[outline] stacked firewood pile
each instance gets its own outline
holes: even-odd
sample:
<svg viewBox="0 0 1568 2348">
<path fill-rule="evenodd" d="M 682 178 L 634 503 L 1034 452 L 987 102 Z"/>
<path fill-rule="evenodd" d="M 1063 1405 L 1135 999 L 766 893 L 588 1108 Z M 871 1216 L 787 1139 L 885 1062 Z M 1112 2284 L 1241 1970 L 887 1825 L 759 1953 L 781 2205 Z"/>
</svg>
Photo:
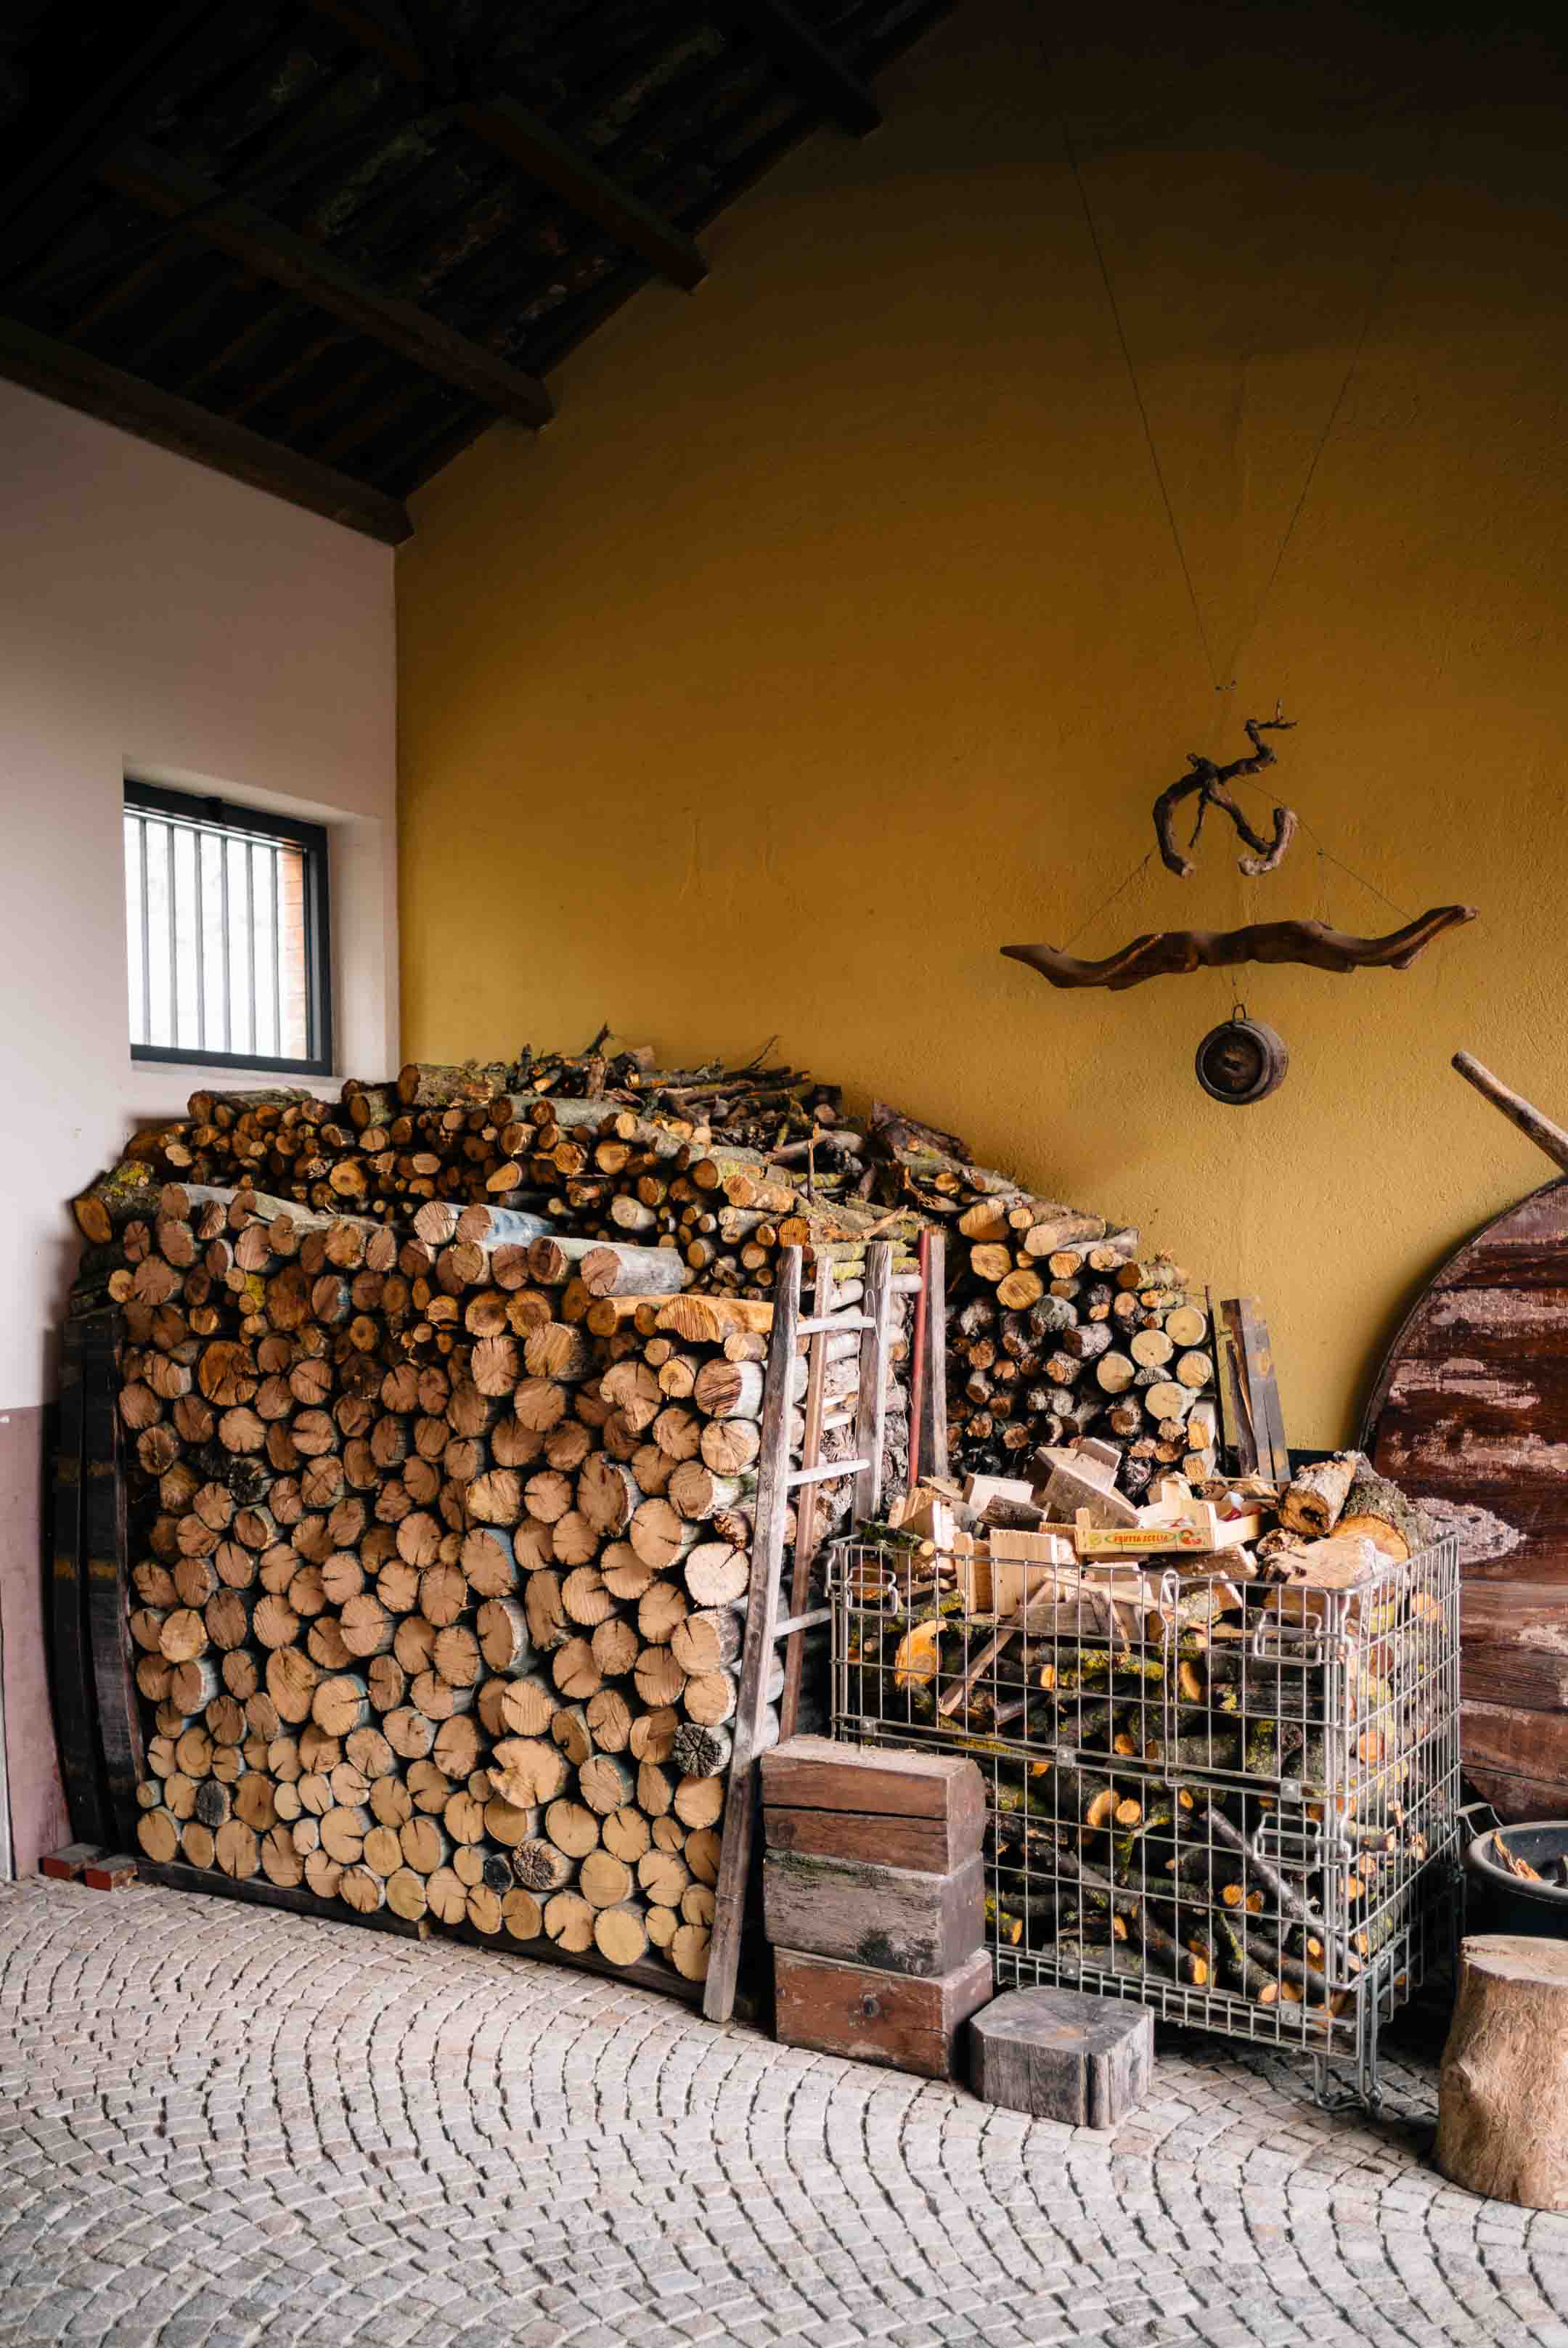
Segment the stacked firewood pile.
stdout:
<svg viewBox="0 0 1568 2348">
<path fill-rule="evenodd" d="M 1457 1774 L 1450 1568 L 1425 1546 L 1430 1529 L 1406 1498 L 1352 1453 L 1305 1468 L 1288 1487 L 1163 1478 L 1152 1504 L 1133 1509 L 1112 1483 L 1115 1452 L 1091 1444 L 1044 1464 L 1039 1483 L 928 1484 L 876 1540 L 852 1551 L 842 1596 L 849 1732 L 917 1742 L 934 1737 L 979 1760 L 989 1787 L 989 1912 L 993 1941 L 1049 1979 L 1102 1972 L 1300 2011 L 1299 2025 L 1329 2033 L 1355 2002 L 1358 1979 L 1411 1921 L 1411 1890 L 1455 1827 L 1448 1807 Z"/>
<path fill-rule="evenodd" d="M 949 1235 L 948 1426 L 957 1466 L 1017 1475 L 1032 1452 L 1091 1434 L 1124 1453 L 1124 1488 L 1142 1493 L 1155 1474 L 1212 1449 L 1214 1422 L 1201 1376 L 1207 1323 L 1185 1272 L 1162 1257 L 1141 1261 L 1136 1231 L 1030 1193 L 1007 1175 L 976 1164 L 963 1141 L 876 1101 L 857 1128 L 846 1121 L 838 1090 L 785 1066 L 659 1071 L 647 1047 L 617 1051 L 600 1037 L 583 1054 L 522 1055 L 511 1064 L 406 1066 L 393 1083 L 346 1082 L 336 1106 L 301 1091 L 192 1095 L 188 1118 L 138 1133 L 84 1227 L 90 1242 L 109 1243 L 116 1214 L 139 1215 L 159 1181 L 249 1186 L 310 1208 L 405 1222 L 424 1210 L 478 1204 L 538 1213 L 560 1232 L 674 1250 L 688 1277 L 708 1291 L 765 1300 L 774 1287 L 780 1248 L 802 1245 L 808 1280 L 820 1252 L 852 1258 L 873 1237 L 907 1246 L 928 1224 Z M 104 1290 L 118 1267 L 110 1251 L 83 1268 Z"/>
<path fill-rule="evenodd" d="M 118 1411 L 130 1462 L 131 1629 L 149 1735 L 139 1838 L 147 1856 L 340 1900 L 357 1911 L 458 1924 L 632 1965 L 650 1952 L 689 1980 L 704 1975 L 748 1581 L 769 1304 L 696 1292 L 671 1251 L 563 1237 L 515 1210 L 426 1199 L 409 1230 L 244 1189 L 129 1179 L 123 1167 L 77 1204 L 89 1245 L 77 1306 L 113 1300 L 125 1317 Z M 828 1395 L 856 1385 L 856 1346 L 845 1338 L 827 1373 Z M 820 1484 L 830 1530 L 850 1503 L 848 1479 Z M 212 1131 L 296 1132 L 243 1109 Z M 848 1309 L 861 1293 L 850 1262 L 834 1302 Z M 842 1426 L 825 1437 L 826 1459 L 850 1456 Z"/>
</svg>

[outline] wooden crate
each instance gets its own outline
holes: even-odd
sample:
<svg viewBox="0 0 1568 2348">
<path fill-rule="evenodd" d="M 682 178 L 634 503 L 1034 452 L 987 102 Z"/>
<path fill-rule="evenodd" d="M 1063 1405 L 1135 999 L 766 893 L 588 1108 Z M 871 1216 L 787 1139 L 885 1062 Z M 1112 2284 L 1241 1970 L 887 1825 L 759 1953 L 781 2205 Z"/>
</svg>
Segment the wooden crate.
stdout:
<svg viewBox="0 0 1568 2348">
<path fill-rule="evenodd" d="M 782 2043 L 902 2070 L 921 2076 L 958 2081 L 967 2075 L 968 2019 L 992 1997 L 993 1986 L 991 1954 L 983 1948 L 943 1974 L 922 1978 L 784 1948 L 775 1948 L 775 2034 Z"/>
</svg>

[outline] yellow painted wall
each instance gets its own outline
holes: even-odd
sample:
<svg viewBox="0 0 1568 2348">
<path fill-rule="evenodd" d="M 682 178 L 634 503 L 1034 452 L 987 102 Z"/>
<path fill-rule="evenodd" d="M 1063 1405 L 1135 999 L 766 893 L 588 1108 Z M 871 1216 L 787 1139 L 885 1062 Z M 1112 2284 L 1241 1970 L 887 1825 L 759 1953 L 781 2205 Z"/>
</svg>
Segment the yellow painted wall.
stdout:
<svg viewBox="0 0 1568 2348">
<path fill-rule="evenodd" d="M 1534 51 L 1419 49 L 1337 10 L 1179 9 L 1051 60 L 1043 8 L 974 5 L 886 77 L 889 123 L 866 143 L 819 135 L 707 233 L 713 274 L 694 297 L 650 288 L 561 370 L 559 420 L 540 438 L 497 427 L 425 491 L 401 557 L 404 997 L 407 1051 L 443 1057 L 586 1038 L 603 1018 L 682 1057 L 751 1051 L 766 1036 L 862 1101 L 874 1090 L 952 1128 L 1048 1193 L 1134 1219 L 1203 1277 L 1266 1298 L 1292 1438 L 1323 1443 L 1345 1432 L 1404 1298 L 1460 1236 L 1549 1171 L 1446 1067 L 1460 1044 L 1568 1116 L 1563 967 L 1568 711 L 1568 160 L 1547 62 Z M 1273 709 L 1299 716 L 1278 779 L 1321 840 L 1403 910 L 1469 898 L 1483 916 L 1405 973 L 1242 973 L 1245 1001 L 1293 1049 L 1284 1090 L 1239 1112 L 1198 1093 L 1191 1054 L 1232 1000 L 1225 973 L 1119 994 L 1060 994 L 995 951 L 1015 939 L 1066 942 L 1150 844 L 1148 805 L 1192 748 L 1235 756 L 1241 717 Z M 1315 914 L 1375 932 L 1400 918 L 1303 841 L 1278 876 L 1245 885 L 1215 828 L 1185 885 L 1152 865 L 1078 942 L 1099 953 L 1142 928 Z M 1059 123 L 1067 113 L 1220 676 L 1206 670 Z M 1273 590 L 1248 627 L 1340 391 L 1345 394 Z"/>
</svg>

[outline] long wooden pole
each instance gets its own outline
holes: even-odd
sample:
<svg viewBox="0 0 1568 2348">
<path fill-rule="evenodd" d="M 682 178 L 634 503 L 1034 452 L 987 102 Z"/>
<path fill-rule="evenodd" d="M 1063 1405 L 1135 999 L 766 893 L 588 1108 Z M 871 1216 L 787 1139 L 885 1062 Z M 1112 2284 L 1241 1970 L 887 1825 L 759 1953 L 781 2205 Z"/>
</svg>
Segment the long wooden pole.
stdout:
<svg viewBox="0 0 1568 2348">
<path fill-rule="evenodd" d="M 1568 1132 L 1548 1118 L 1522 1096 L 1510 1089 L 1471 1055 L 1461 1051 L 1453 1055 L 1452 1067 L 1545 1153 L 1560 1168 L 1568 1171 Z"/>
</svg>

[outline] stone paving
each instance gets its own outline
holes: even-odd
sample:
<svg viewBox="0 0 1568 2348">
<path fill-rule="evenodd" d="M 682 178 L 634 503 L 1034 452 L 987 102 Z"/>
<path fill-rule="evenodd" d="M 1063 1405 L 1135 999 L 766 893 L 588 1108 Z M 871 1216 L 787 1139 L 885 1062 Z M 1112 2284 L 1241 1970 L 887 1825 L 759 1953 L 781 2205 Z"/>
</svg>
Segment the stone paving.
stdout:
<svg viewBox="0 0 1568 2348">
<path fill-rule="evenodd" d="M 749 2028 L 717 2030 L 661 1996 L 524 1960 L 145 1888 L 113 1896 L 38 1882 L 0 1890 L 0 2343 L 88 2343 L 114 2348 L 694 2348 L 694 2343 L 1016 2347 L 1212 2348 L 1568 2342 L 1568 2219 L 1477 2201 L 1424 2166 L 1425 2127 L 1318 2112 L 1293 2067 L 1184 2036 L 1161 2052 L 1153 2102 L 1112 2137 L 1024 2120 L 945 2087 L 774 2046 Z M 1430 2108 L 1432 2071 L 1407 2061 L 1385 2067 L 1391 2101 Z"/>
</svg>

